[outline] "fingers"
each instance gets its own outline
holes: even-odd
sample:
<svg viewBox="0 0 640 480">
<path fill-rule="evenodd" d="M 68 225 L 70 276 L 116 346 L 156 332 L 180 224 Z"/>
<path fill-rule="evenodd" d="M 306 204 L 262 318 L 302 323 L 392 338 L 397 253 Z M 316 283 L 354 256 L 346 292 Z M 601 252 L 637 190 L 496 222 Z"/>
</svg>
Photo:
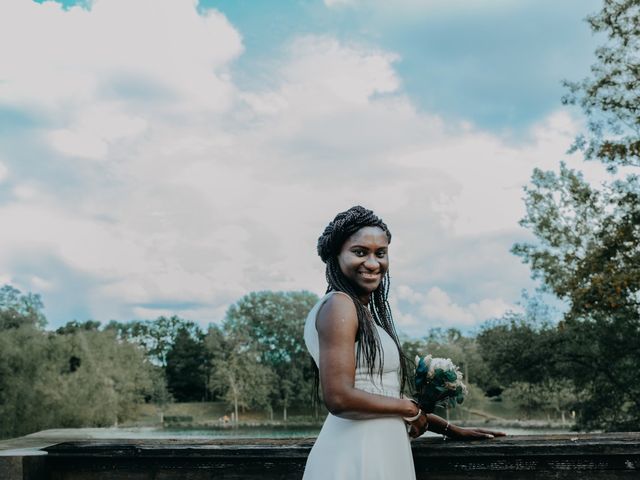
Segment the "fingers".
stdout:
<svg viewBox="0 0 640 480">
<path fill-rule="evenodd" d="M 506 433 L 497 431 L 493 431 L 491 430 L 478 428 L 476 430 L 485 434 L 488 434 L 492 436 L 493 437 L 506 436 Z"/>
<path fill-rule="evenodd" d="M 496 436 L 504 436 L 496 434 L 502 432 L 494 432 L 489 430 L 479 429 L 463 429 L 463 432 L 461 436 L 457 438 L 464 440 L 479 440 L 492 439 Z"/>
<path fill-rule="evenodd" d="M 407 431 L 408 435 L 412 438 L 417 438 L 421 436 L 421 435 L 425 433 L 426 429 L 423 425 L 419 427 L 413 424 L 407 424 Z"/>
<path fill-rule="evenodd" d="M 478 437 L 483 438 L 494 438 L 494 436 L 491 431 L 486 430 L 482 429 L 476 429 L 476 433 Z"/>
</svg>

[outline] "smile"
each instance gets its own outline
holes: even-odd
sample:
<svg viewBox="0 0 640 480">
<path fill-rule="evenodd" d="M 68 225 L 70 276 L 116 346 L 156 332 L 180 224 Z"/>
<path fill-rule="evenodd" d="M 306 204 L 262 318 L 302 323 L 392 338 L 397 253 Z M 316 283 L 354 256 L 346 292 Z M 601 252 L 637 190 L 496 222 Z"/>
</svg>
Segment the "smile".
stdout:
<svg viewBox="0 0 640 480">
<path fill-rule="evenodd" d="M 366 279 L 369 279 L 374 280 L 380 278 L 380 273 L 359 272 L 358 272 L 359 275 Z"/>
</svg>

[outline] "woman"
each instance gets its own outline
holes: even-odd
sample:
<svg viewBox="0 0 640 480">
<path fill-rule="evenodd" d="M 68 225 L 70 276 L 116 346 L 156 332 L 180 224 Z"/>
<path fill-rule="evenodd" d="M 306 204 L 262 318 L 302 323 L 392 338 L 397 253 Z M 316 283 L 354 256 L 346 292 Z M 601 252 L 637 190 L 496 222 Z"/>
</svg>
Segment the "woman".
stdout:
<svg viewBox="0 0 640 480">
<path fill-rule="evenodd" d="M 415 475 L 409 437 L 418 437 L 428 429 L 454 439 L 485 439 L 504 434 L 486 430 L 460 428 L 435 415 L 422 412 L 415 402 L 403 397 L 409 370 L 396 333 L 387 299 L 389 284 L 388 268 L 389 264 L 388 250 L 391 234 L 384 222 L 371 211 L 358 205 L 337 215 L 318 239 L 318 253 L 326 265 L 327 293 L 313 308 L 307 318 L 304 336 L 306 345 L 317 366 L 325 404 L 330 412 L 308 458 L 304 476 L 305 480 L 326 479 L 414 479 Z"/>
</svg>

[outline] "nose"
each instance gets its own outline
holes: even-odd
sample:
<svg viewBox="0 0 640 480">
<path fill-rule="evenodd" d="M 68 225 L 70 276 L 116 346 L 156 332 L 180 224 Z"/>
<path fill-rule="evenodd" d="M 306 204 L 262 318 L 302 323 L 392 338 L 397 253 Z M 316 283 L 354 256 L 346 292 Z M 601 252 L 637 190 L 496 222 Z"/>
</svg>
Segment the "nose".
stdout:
<svg viewBox="0 0 640 480">
<path fill-rule="evenodd" d="M 380 264 L 378 260 L 375 255 L 371 254 L 372 255 L 368 255 L 364 263 L 365 268 L 369 269 L 370 270 L 376 270 L 379 268 Z"/>
</svg>

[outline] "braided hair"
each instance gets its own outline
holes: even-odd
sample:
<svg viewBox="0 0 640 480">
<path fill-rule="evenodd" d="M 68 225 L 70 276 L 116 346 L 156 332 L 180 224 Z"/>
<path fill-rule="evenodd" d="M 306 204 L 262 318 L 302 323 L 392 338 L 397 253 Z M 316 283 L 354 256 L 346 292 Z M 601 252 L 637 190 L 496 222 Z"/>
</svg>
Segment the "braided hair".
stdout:
<svg viewBox="0 0 640 480">
<path fill-rule="evenodd" d="M 356 307 L 358 326 L 356 337 L 358 344 L 356 354 L 356 365 L 365 364 L 372 378 L 377 367 L 381 378 L 382 374 L 384 355 L 378 333 L 373 322 L 383 328 L 393 340 L 398 350 L 400 361 L 401 392 L 403 392 L 406 384 L 408 373 L 407 358 L 403 353 L 393 321 L 388 301 L 390 278 L 387 270 L 377 289 L 372 292 L 369 304 L 369 310 L 363 305 L 354 286 L 345 276 L 340 268 L 338 261 L 338 256 L 344 243 L 349 237 L 362 228 L 371 226 L 378 227 L 384 231 L 390 243 L 391 233 L 385 223 L 371 211 L 361 206 L 355 206 L 345 211 L 337 214 L 333 221 L 329 223 L 318 240 L 317 247 L 318 254 L 326 266 L 327 293 L 334 291 L 343 292 L 351 297 Z"/>
</svg>

